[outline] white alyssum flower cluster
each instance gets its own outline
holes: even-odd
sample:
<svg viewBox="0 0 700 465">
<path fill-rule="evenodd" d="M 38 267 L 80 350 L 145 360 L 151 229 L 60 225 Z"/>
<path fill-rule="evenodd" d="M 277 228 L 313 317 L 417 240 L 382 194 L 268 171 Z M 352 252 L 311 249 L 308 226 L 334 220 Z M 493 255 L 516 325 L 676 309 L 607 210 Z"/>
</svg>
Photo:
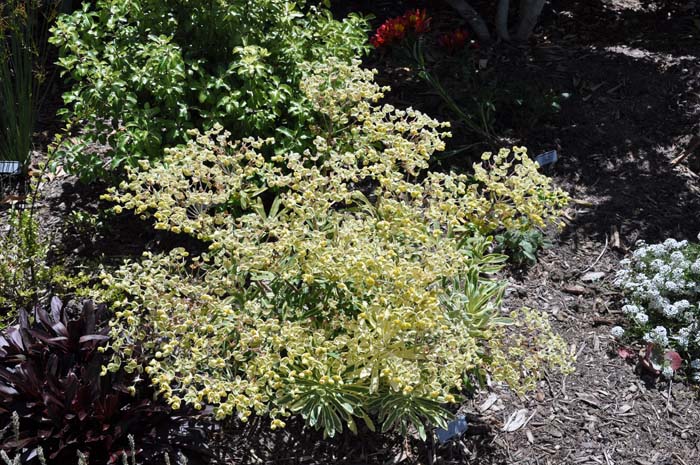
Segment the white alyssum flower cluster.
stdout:
<svg viewBox="0 0 700 465">
<path fill-rule="evenodd" d="M 625 292 L 626 304 L 621 308 L 631 324 L 630 332 L 637 334 L 644 340 L 664 348 L 673 348 L 691 356 L 690 370 L 700 372 L 700 259 L 700 244 L 670 238 L 659 244 L 647 244 L 640 240 L 631 256 L 621 262 L 622 268 L 617 274 L 615 284 Z M 626 333 L 622 327 L 614 327 L 610 333 L 617 338 L 621 337 Z"/>
</svg>

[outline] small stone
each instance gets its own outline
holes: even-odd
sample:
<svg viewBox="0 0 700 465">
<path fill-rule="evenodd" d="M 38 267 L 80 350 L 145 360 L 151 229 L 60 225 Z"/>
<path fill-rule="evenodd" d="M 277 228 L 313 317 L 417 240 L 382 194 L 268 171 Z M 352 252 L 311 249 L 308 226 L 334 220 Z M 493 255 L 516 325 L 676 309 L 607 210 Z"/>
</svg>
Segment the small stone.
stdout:
<svg viewBox="0 0 700 465">
<path fill-rule="evenodd" d="M 686 440 L 690 437 L 689 436 L 686 432 L 682 432 L 680 435 L 681 439 Z"/>
<path fill-rule="evenodd" d="M 582 282 L 593 282 L 597 281 L 601 279 L 605 276 L 605 272 L 588 272 L 581 277 Z"/>
<path fill-rule="evenodd" d="M 566 285 L 568 286 L 564 286 L 562 290 L 567 293 L 575 295 L 582 295 L 587 294 L 591 291 L 590 290 L 584 287 L 576 285 Z"/>
</svg>

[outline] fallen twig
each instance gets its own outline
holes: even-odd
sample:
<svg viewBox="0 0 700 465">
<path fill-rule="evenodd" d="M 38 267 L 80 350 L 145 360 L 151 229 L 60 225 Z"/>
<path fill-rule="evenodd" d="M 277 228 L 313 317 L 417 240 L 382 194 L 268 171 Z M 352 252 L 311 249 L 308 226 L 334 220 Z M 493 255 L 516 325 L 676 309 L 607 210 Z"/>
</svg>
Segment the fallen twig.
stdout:
<svg viewBox="0 0 700 465">
<path fill-rule="evenodd" d="M 596 259 L 592 264 L 578 274 L 583 274 L 595 267 L 605 253 L 607 249 L 608 245 L 608 239 L 606 235 L 605 242 L 603 249 L 600 253 Z"/>
</svg>

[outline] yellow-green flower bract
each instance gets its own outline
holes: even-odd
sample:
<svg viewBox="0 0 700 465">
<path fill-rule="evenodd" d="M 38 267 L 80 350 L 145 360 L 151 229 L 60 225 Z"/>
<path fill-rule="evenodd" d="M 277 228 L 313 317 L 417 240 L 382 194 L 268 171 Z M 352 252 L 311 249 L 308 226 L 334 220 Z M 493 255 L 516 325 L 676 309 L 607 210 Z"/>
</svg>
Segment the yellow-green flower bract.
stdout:
<svg viewBox="0 0 700 465">
<path fill-rule="evenodd" d="M 297 411 L 328 429 L 332 418 L 315 419 L 312 401 L 341 412 L 352 429 L 354 416 L 362 416 L 374 399 L 393 394 L 440 403 L 453 402 L 467 374 L 477 369 L 520 390 L 529 388 L 544 365 L 569 369 L 566 347 L 539 313 L 527 309 L 505 319 L 498 307 L 503 285 L 492 278 L 506 257 L 489 253 L 489 233 L 499 227 L 530 228 L 556 220 L 567 195 L 552 188 L 521 149 L 489 157 L 493 167 L 475 167 L 475 176 L 425 173 L 431 154 L 444 149 L 445 125 L 417 111 L 378 104 L 383 90 L 373 82 L 373 72 L 333 61 L 310 69 L 302 87 L 317 112 L 313 150 L 271 156 L 274 140 L 248 139 L 234 143 L 221 127 L 194 136 L 186 146 L 168 150 L 162 163 L 130 170 L 128 180 L 107 196 L 120 206 L 154 218 L 157 228 L 193 235 L 209 244 L 209 251 L 193 258 L 181 248 L 162 255 L 147 254 L 140 262 L 127 264 L 104 280 L 108 296 L 118 308 L 112 331 L 112 345 L 122 354 L 137 340 L 154 356 L 145 370 L 154 384 L 175 409 L 184 401 L 198 408 L 210 403 L 219 419 L 235 413 L 245 421 L 252 413 L 273 417 L 273 428 L 285 426 L 280 418 Z M 108 368 L 116 369 L 126 363 L 118 356 Z M 336 401 L 341 394 L 355 403 Z"/>
</svg>

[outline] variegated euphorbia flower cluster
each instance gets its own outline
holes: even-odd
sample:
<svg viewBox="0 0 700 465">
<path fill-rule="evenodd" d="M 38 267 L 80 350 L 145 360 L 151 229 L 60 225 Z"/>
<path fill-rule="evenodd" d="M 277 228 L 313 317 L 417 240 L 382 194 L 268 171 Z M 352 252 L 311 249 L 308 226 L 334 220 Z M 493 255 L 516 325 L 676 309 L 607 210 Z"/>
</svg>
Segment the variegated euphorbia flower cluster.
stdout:
<svg viewBox="0 0 700 465">
<path fill-rule="evenodd" d="M 353 64 L 328 63 L 310 70 L 302 88 L 318 114 L 313 148 L 300 153 L 275 154 L 273 140 L 231 141 L 221 128 L 194 136 L 186 146 L 168 150 L 162 164 L 131 170 L 127 181 L 107 196 L 121 207 L 154 219 L 156 228 L 195 236 L 209 244 L 209 251 L 193 258 L 181 248 L 164 255 L 147 254 L 141 262 L 126 265 L 103 279 L 117 308 L 111 343 L 120 350 L 108 368 L 115 370 L 131 357 L 131 343 L 141 341 L 154 357 L 145 371 L 174 408 L 186 402 L 200 408 L 210 403 L 219 418 L 234 414 L 245 420 L 253 413 L 273 417 L 272 427 L 283 427 L 283 418 L 296 411 L 331 435 L 341 417 L 354 430 L 354 419 L 379 415 L 399 404 L 423 417 L 433 406 L 454 401 L 466 374 L 478 370 L 519 390 L 531 387 L 541 367 L 570 368 L 566 347 L 538 312 L 525 310 L 503 315 L 498 305 L 503 286 L 491 278 L 506 257 L 489 253 L 490 241 L 483 235 L 499 225 L 522 227 L 554 220 L 565 195 L 552 189 L 520 148 L 514 159 L 505 152 L 487 157 L 495 166 L 477 169 L 476 176 L 425 173 L 431 155 L 444 148 L 444 125 L 413 109 L 401 110 L 378 104 L 384 90 L 373 82 L 373 73 Z"/>
<path fill-rule="evenodd" d="M 640 240 L 631 257 L 621 262 L 622 268 L 617 274 L 616 283 L 626 295 L 627 301 L 622 310 L 630 322 L 630 333 L 661 349 L 674 349 L 690 360 L 693 376 L 700 379 L 700 324 L 698 320 L 700 316 L 700 246 L 695 243 L 668 239 L 662 243 L 649 245 Z M 622 327 L 616 327 L 611 331 L 615 337 L 620 338 L 626 333 Z M 665 363 L 662 369 L 664 374 L 669 377 L 674 373 L 669 363 Z"/>
</svg>

